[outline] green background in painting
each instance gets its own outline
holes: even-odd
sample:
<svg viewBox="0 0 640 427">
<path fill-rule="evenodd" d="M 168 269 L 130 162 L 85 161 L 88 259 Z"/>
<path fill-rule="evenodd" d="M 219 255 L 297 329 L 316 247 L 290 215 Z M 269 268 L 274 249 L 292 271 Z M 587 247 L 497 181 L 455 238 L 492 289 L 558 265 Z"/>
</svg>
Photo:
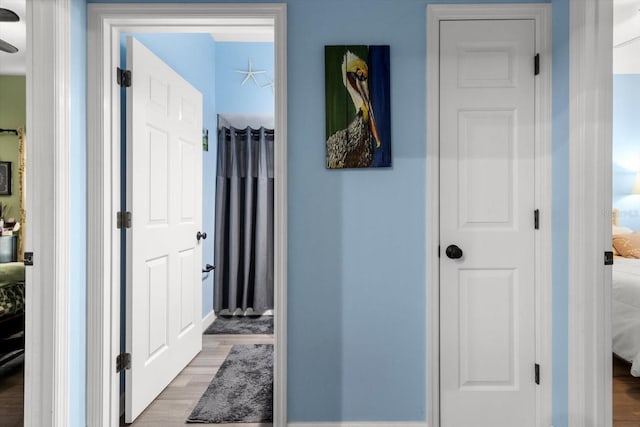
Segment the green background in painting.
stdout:
<svg viewBox="0 0 640 427">
<path fill-rule="evenodd" d="M 366 62 L 368 62 L 368 45 L 342 45 L 338 46 L 325 46 L 325 87 L 326 131 L 326 140 L 337 131 L 347 128 L 356 115 L 356 111 L 353 102 L 344 85 L 342 77 L 342 64 L 346 51 L 349 50 Z"/>
</svg>

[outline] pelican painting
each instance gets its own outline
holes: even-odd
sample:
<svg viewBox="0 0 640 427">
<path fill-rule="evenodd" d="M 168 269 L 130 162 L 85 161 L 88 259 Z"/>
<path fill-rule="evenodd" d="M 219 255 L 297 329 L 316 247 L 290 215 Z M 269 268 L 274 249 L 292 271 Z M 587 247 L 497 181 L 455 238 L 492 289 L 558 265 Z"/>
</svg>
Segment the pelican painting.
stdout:
<svg viewBox="0 0 640 427">
<path fill-rule="evenodd" d="M 390 99 L 389 46 L 374 46 L 353 45 L 349 46 L 325 46 L 325 53 L 326 136 L 326 157 L 327 167 L 331 169 L 348 168 L 384 167 L 391 166 L 390 126 Z"/>
</svg>

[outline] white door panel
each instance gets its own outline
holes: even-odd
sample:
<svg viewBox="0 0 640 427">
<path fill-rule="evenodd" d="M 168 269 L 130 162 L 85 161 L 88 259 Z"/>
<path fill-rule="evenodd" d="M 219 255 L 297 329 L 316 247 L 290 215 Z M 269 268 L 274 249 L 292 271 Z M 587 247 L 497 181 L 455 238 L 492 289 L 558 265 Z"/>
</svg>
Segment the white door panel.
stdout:
<svg viewBox="0 0 640 427">
<path fill-rule="evenodd" d="M 441 357 L 441 427 L 533 427 L 535 422 L 535 388 L 534 375 L 535 355 L 534 220 L 534 98 L 535 80 L 533 66 L 535 49 L 533 20 L 441 21 L 440 70 L 440 237 L 442 253 L 440 267 Z M 451 259 L 446 254 L 447 246 L 456 244 L 464 253 L 460 259 Z"/>
<path fill-rule="evenodd" d="M 201 247 L 195 237 L 201 226 L 202 163 L 201 158 L 202 97 L 199 92 L 135 39 L 129 38 L 127 42 L 127 63 L 132 72 L 132 85 L 127 91 L 127 205 L 132 214 L 132 226 L 127 236 L 126 348 L 131 355 L 131 369 L 126 371 L 126 392 L 125 421 L 131 423 L 189 362 L 201 349 L 201 292 L 200 269 Z"/>
</svg>

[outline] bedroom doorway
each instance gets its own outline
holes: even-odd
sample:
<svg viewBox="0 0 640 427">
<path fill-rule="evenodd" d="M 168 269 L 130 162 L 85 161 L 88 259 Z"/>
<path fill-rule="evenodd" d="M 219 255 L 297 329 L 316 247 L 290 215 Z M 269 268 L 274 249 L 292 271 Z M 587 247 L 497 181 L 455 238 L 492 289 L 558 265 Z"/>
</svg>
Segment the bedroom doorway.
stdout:
<svg viewBox="0 0 640 427">
<path fill-rule="evenodd" d="M 2 410 L 3 426 L 22 426 L 24 422 L 25 322 L 25 267 L 23 262 L 24 226 L 26 203 L 26 135 L 27 97 L 26 0 L 12 0 L 0 2 L 1 11 L 0 16 L 0 288 L 0 406 Z"/>
<path fill-rule="evenodd" d="M 285 104 L 286 82 L 285 69 L 285 4 L 259 6 L 208 4 L 174 5 L 90 4 L 89 9 L 89 107 L 89 128 L 104 130 L 95 146 L 104 149 L 90 150 L 89 157 L 102 166 L 102 171 L 89 171 L 89 176 L 93 173 L 111 175 L 111 180 L 96 182 L 95 195 L 101 194 L 109 200 L 116 201 L 120 199 L 116 189 L 120 188 L 118 176 L 113 171 L 117 170 L 119 162 L 110 163 L 103 155 L 107 152 L 114 153 L 112 158 L 119 159 L 120 151 L 116 142 L 119 131 L 118 117 L 111 114 L 114 110 L 106 111 L 100 108 L 105 102 L 113 106 L 119 104 L 120 90 L 113 87 L 105 92 L 91 92 L 92 88 L 109 87 L 113 84 L 110 77 L 120 55 L 108 55 L 116 50 L 103 49 L 107 44 L 100 38 L 107 34 L 117 34 L 111 43 L 118 44 L 119 36 L 125 32 L 151 33 L 156 32 L 172 33 L 201 32 L 212 26 L 234 27 L 241 26 L 247 29 L 269 25 L 273 27 L 275 36 L 275 67 L 273 91 L 275 98 L 275 129 L 286 129 Z M 285 417 L 285 343 L 286 306 L 284 302 L 286 283 L 286 253 L 284 245 L 286 241 L 286 156 L 285 131 L 276 133 L 274 159 L 275 171 L 274 199 L 275 254 L 274 265 L 275 289 L 274 364 L 273 423 L 279 425 Z M 89 378 L 87 390 L 88 400 L 88 419 L 109 419 L 104 425 L 117 426 L 119 393 L 119 383 L 113 374 L 100 378 Z M 89 262 L 89 272 L 103 271 L 109 296 L 100 291 L 89 295 L 89 304 L 96 303 L 101 307 L 110 307 L 105 298 L 118 300 L 119 287 L 116 283 L 120 268 L 112 268 L 101 260 L 95 263 Z M 89 213 L 96 212 L 108 229 L 107 239 L 97 238 L 94 244 L 110 254 L 119 252 L 119 234 L 113 232 L 109 224 L 114 224 L 109 210 L 98 200 L 92 200 L 90 188 Z M 109 349 L 89 344 L 88 370 L 97 369 L 113 372 L 119 338 L 103 336 L 112 341 Z M 113 311 L 106 310 L 102 313 L 90 313 L 89 334 L 94 330 L 91 325 L 98 326 L 102 323 L 119 330 L 119 315 Z M 111 395 L 111 403 L 105 405 L 100 393 Z M 112 30 L 105 32 L 91 30 L 107 26 Z M 90 253 L 89 259 L 98 261 Z M 103 185 L 110 181 L 114 186 Z M 94 331 L 100 335 L 100 327 Z M 94 247 L 90 238 L 89 247 Z"/>
<path fill-rule="evenodd" d="M 640 0 L 613 0 L 613 26 L 612 161 L 612 203 L 613 209 L 612 232 L 612 250 L 615 257 L 612 268 L 611 297 L 611 345 L 613 353 L 612 361 L 612 405 L 613 427 L 623 427 L 640 425 L 640 263 L 640 245 L 636 238 L 640 233 L 640 146 L 637 141 L 640 130 L 637 118 L 640 114 Z"/>
</svg>

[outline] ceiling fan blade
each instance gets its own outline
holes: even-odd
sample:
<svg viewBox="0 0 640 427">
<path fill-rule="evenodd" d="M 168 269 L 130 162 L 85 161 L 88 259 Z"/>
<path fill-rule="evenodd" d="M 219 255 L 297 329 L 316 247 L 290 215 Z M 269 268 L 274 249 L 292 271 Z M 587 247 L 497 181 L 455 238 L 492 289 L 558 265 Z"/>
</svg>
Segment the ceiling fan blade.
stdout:
<svg viewBox="0 0 640 427">
<path fill-rule="evenodd" d="M 18 15 L 14 12 L 11 10 L 4 8 L 0 8 L 0 22 L 18 22 L 20 19 Z"/>
<path fill-rule="evenodd" d="M 14 53 L 18 52 L 18 48 L 17 48 L 9 43 L 1 39 L 0 40 L 0 51 L 6 52 L 9 53 Z"/>
</svg>

